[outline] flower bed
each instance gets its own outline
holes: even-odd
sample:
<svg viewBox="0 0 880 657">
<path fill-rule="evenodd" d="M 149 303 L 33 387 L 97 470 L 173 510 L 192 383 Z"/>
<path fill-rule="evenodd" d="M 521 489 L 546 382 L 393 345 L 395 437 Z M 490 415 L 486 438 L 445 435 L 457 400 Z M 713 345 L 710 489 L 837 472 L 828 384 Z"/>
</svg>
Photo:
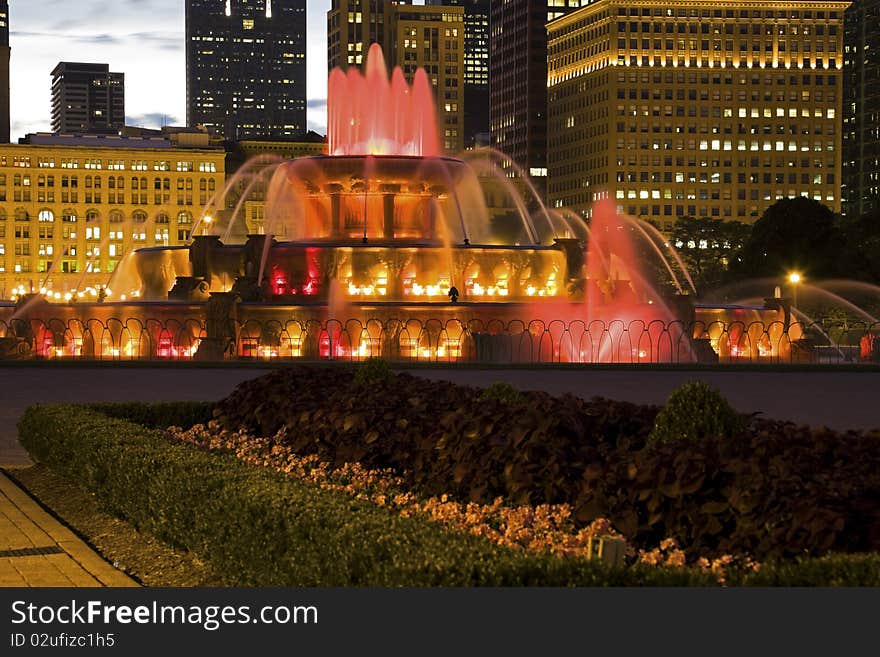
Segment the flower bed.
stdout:
<svg viewBox="0 0 880 657">
<path fill-rule="evenodd" d="M 506 586 L 705 586 L 725 582 L 731 585 L 786 586 L 801 585 L 880 586 L 880 554 L 841 554 L 763 562 L 759 569 L 746 559 L 725 555 L 689 567 L 674 538 L 631 554 L 626 567 L 610 567 L 600 560 L 579 558 L 590 552 L 589 537 L 560 506 L 509 509 L 495 501 L 481 507 L 444 497 L 430 501 L 405 491 L 406 481 L 386 471 L 369 470 L 358 464 L 335 467 L 313 456 L 294 455 L 280 442 L 200 429 L 177 429 L 171 442 L 167 433 L 123 419 L 128 413 L 151 426 L 205 418 L 206 405 L 100 405 L 92 407 L 63 405 L 29 407 L 19 426 L 20 438 L 33 457 L 93 494 L 111 512 L 169 543 L 201 555 L 230 585 L 291 586 Z"/>
<path fill-rule="evenodd" d="M 277 435 L 280 447 L 300 456 L 315 455 L 334 466 L 355 462 L 370 470 L 390 469 L 410 490 L 426 498 L 448 494 L 454 501 L 490 505 L 500 496 L 513 506 L 566 505 L 576 531 L 604 518 L 635 547 L 648 553 L 667 539 L 674 539 L 691 564 L 703 559 L 765 560 L 831 553 L 880 551 L 880 433 L 838 433 L 754 418 L 730 435 L 704 437 L 697 441 L 648 441 L 658 409 L 599 399 L 590 401 L 532 391 L 508 400 L 481 395 L 477 389 L 400 374 L 356 382 L 352 368 L 314 369 L 303 366 L 275 372 L 242 384 L 214 410 L 220 427 L 264 437 Z"/>
<path fill-rule="evenodd" d="M 337 468 L 321 461 L 317 455 L 299 456 L 287 445 L 285 430 L 270 438 L 257 438 L 242 432 L 230 432 L 222 429 L 214 420 L 207 425 L 199 424 L 187 430 L 172 425 L 165 434 L 172 441 L 181 441 L 210 451 L 230 451 L 243 461 L 253 465 L 272 468 L 296 479 L 316 485 L 322 489 L 341 492 L 386 508 L 403 517 L 422 516 L 451 530 L 467 532 L 488 539 L 501 546 L 538 552 L 549 552 L 560 557 L 598 558 L 612 565 L 623 565 L 625 554 L 625 540 L 613 530 L 608 520 L 596 519 L 586 527 L 576 528 L 571 515 L 571 508 L 565 504 L 508 507 L 500 496 L 488 504 L 454 501 L 445 494 L 438 497 L 422 498 L 407 490 L 404 479 L 393 474 L 392 470 L 369 470 L 358 463 L 345 463 Z"/>
<path fill-rule="evenodd" d="M 700 571 L 639 566 L 615 569 L 597 559 L 560 558 L 545 550 L 513 549 L 466 532 L 446 529 L 416 513 L 407 516 L 345 491 L 324 487 L 267 468 L 250 466 L 231 454 L 212 452 L 168 440 L 161 431 L 115 417 L 125 412 L 110 405 L 100 405 L 104 413 L 82 405 L 35 406 L 28 408 L 19 424 L 20 440 L 32 456 L 94 495 L 108 511 L 172 545 L 201 555 L 228 584 L 238 586 L 661 586 L 710 585 L 716 580 Z M 147 408 L 134 413 L 147 421 L 171 417 L 166 411 Z M 193 406 L 191 418 L 202 412 Z"/>
</svg>

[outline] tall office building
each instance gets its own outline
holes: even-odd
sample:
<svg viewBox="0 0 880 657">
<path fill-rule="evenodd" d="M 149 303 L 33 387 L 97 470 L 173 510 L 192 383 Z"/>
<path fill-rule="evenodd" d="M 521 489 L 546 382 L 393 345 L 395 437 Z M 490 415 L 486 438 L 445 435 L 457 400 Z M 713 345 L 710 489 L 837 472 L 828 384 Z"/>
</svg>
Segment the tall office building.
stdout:
<svg viewBox="0 0 880 657">
<path fill-rule="evenodd" d="M 419 6 L 382 0 L 334 0 L 328 15 L 328 63 L 331 69 L 335 67 L 361 66 L 372 42 L 382 45 L 388 67 L 400 66 L 407 80 L 411 82 L 417 68 L 424 68 L 433 87 L 437 101 L 440 136 L 445 152 L 456 153 L 464 148 L 465 94 L 465 32 L 463 7 L 454 6 Z"/>
<path fill-rule="evenodd" d="M 845 1 L 766 1 L 747 5 L 729 0 L 685 0 L 672 6 L 657 0 L 599 0 L 549 24 L 549 199 L 552 206 L 570 208 L 587 215 L 592 201 L 610 195 L 627 214 L 653 219 L 669 229 L 677 217 L 690 216 L 754 221 L 780 197 L 809 196 L 840 212 L 843 39 Z"/>
<path fill-rule="evenodd" d="M 492 0 L 490 14 L 489 71 L 490 99 L 490 129 L 492 145 L 505 153 L 532 178 L 541 191 L 545 189 L 547 170 L 547 36 L 546 23 L 573 10 L 581 3 L 589 0 Z"/>
<path fill-rule="evenodd" d="M 489 48 L 490 0 L 427 0 L 425 5 L 463 6 L 465 27 L 464 48 L 464 141 L 466 148 L 488 145 L 490 141 L 489 134 Z"/>
<path fill-rule="evenodd" d="M 0 143 L 8 143 L 10 139 L 10 58 L 8 0 L 0 0 Z"/>
<path fill-rule="evenodd" d="M 338 67 L 344 70 L 350 65 L 361 66 L 372 42 L 380 44 L 385 52 L 387 61 L 390 51 L 390 34 L 386 35 L 386 24 L 390 25 L 391 6 L 395 4 L 408 5 L 408 0 L 397 2 L 390 0 L 332 0 L 331 8 L 328 12 L 327 20 L 328 36 L 328 71 Z"/>
<path fill-rule="evenodd" d="M 124 74 L 111 72 L 108 64 L 61 62 L 52 70 L 52 112 L 51 123 L 53 132 L 66 134 L 101 133 L 118 133 L 125 126 L 125 107 Z"/>
<path fill-rule="evenodd" d="M 292 137 L 306 133 L 306 0 L 186 0 L 187 123 L 191 126 L 203 125 L 216 134 L 230 140 L 263 137 Z"/>
<path fill-rule="evenodd" d="M 844 47 L 845 58 L 844 73 L 844 135 L 843 192 L 844 198 L 843 211 L 848 216 L 857 217 L 880 209 L 880 0 L 855 0 L 846 12 Z"/>
</svg>

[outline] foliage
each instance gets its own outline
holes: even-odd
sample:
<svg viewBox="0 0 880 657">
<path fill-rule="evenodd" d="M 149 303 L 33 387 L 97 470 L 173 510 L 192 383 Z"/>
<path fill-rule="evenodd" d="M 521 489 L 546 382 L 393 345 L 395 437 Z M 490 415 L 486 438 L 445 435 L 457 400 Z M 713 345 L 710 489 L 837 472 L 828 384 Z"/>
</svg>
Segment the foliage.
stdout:
<svg viewBox="0 0 880 657">
<path fill-rule="evenodd" d="M 326 489 L 346 492 L 361 499 L 368 499 L 399 514 L 406 515 L 420 514 L 445 527 L 485 537 L 500 545 L 519 547 L 534 551 L 549 551 L 560 556 L 599 557 L 610 563 L 622 562 L 626 551 L 625 541 L 617 534 L 606 520 L 598 519 L 585 528 L 575 529 L 569 505 L 510 506 L 499 496 L 491 504 L 465 503 L 450 499 L 446 494 L 426 498 L 415 495 L 406 486 L 404 481 L 389 470 L 370 470 L 358 463 L 346 463 L 336 468 L 315 455 L 299 456 L 285 443 L 283 433 L 263 439 L 243 432 L 229 432 L 213 421 L 205 425 L 197 425 L 187 430 L 170 426 L 166 434 L 170 439 L 189 443 L 202 449 L 231 452 L 244 462 L 259 466 L 273 468 L 290 476 Z"/>
<path fill-rule="evenodd" d="M 285 427 L 290 445 L 298 455 L 317 454 L 332 463 L 359 462 L 369 468 L 391 468 L 407 477 L 410 483 L 429 495 L 449 493 L 461 499 L 490 501 L 499 495 L 516 504 L 569 501 L 573 482 L 580 482 L 586 465 L 602 462 L 607 452 L 615 448 L 618 442 L 631 440 L 642 446 L 657 411 L 621 402 L 587 402 L 569 395 L 556 398 L 544 392 L 522 392 L 529 403 L 513 406 L 496 400 L 481 400 L 476 389 L 441 381 L 429 381 L 402 372 L 391 382 L 356 389 L 345 384 L 342 372 L 328 371 L 316 378 L 311 367 L 298 366 L 240 384 L 228 398 L 219 402 L 214 414 L 223 427 L 234 431 L 241 429 L 268 437 Z"/>
<path fill-rule="evenodd" d="M 399 374 L 394 382 L 356 389 L 349 385 L 342 370 L 315 370 L 301 365 L 246 382 L 218 404 L 214 415 L 225 428 L 271 436 L 285 427 L 287 446 L 299 455 L 315 454 L 335 465 L 356 461 L 371 469 L 392 468 L 413 490 L 426 495 L 450 494 L 454 499 L 489 503 L 499 495 L 513 504 L 570 504 L 577 524 L 584 526 L 597 518 L 606 518 L 636 547 L 650 549 L 669 536 L 697 555 L 750 554 L 761 560 L 798 554 L 820 555 L 829 551 L 852 552 L 880 549 L 880 435 L 837 432 L 756 419 L 733 440 L 710 435 L 698 441 L 647 443 L 658 409 L 600 399 L 586 401 L 570 396 L 554 397 L 542 392 L 523 392 L 525 403 L 512 407 L 496 401 L 482 401 L 473 388 Z"/>
<path fill-rule="evenodd" d="M 734 410 L 718 390 L 703 382 L 695 381 L 684 384 L 672 392 L 665 406 L 658 414 L 647 442 L 699 441 L 709 437 L 726 438 L 733 437 L 744 429 L 744 423 L 740 414 Z"/>
<path fill-rule="evenodd" d="M 480 401 L 496 401 L 507 404 L 511 404 L 519 402 L 524 398 L 518 390 L 508 383 L 504 382 L 494 382 L 492 385 L 482 390 L 479 397 Z"/>
<path fill-rule="evenodd" d="M 372 503 L 292 479 L 280 473 L 245 465 L 230 454 L 213 453 L 166 441 L 160 432 L 101 414 L 89 407 L 63 405 L 29 407 L 19 425 L 21 439 L 32 455 L 96 496 L 102 503 L 143 530 L 203 556 L 234 585 L 315 586 L 525 585 L 535 586 L 714 586 L 717 574 L 673 564 L 674 550 L 656 565 L 643 562 L 624 568 L 610 568 L 594 561 L 559 558 L 497 547 L 480 538 L 443 530 L 417 517 L 404 518 Z M 735 446 L 729 441 L 703 441 L 703 471 L 713 450 L 735 448 L 725 474 L 749 473 L 738 488 L 719 480 L 701 488 L 694 516 L 708 495 L 720 493 L 730 498 L 730 509 L 705 508 L 703 514 L 724 520 L 733 510 L 757 504 L 747 493 L 760 490 L 759 478 L 785 481 L 773 503 L 790 509 L 783 522 L 751 530 L 773 544 L 779 536 L 831 531 L 826 515 L 829 501 L 846 517 L 845 524 L 861 544 L 873 518 L 873 551 L 880 542 L 877 476 L 865 477 L 876 470 L 878 436 L 841 435 L 780 423 L 758 422 L 752 444 Z M 880 586 L 880 556 L 875 553 L 837 554 L 808 559 L 802 550 L 796 558 L 762 562 L 759 568 L 731 569 L 724 573 L 729 586 Z M 675 476 L 674 462 L 691 464 L 694 455 L 681 454 L 667 445 L 658 447 L 664 460 L 638 461 L 638 473 L 618 462 L 609 470 L 629 482 L 653 477 L 663 483 L 661 496 L 681 506 L 682 498 L 667 481 Z M 809 460 L 824 465 L 837 487 L 817 509 L 796 494 L 797 489 L 823 489 L 818 477 L 796 477 L 797 463 Z M 771 446 L 795 443 L 795 453 L 777 456 Z M 636 455 L 662 456 L 652 448 Z M 647 498 L 639 488 L 630 499 Z M 717 563 L 735 563 L 726 557 Z M 672 543 L 664 539 L 661 550 Z"/>
<path fill-rule="evenodd" d="M 534 586 L 713 585 L 714 578 L 695 569 L 611 568 L 598 562 L 581 559 L 561 559 L 546 553 L 532 553 L 501 547 L 479 537 L 447 530 L 419 517 L 403 517 L 373 503 L 296 480 L 274 471 L 246 465 L 230 454 L 218 454 L 167 441 L 161 433 L 82 406 L 35 406 L 27 409 L 18 427 L 22 441 L 33 457 L 97 496 L 112 512 L 173 545 L 201 554 L 235 586 Z"/>
<path fill-rule="evenodd" d="M 736 586 L 757 586 L 761 587 L 776 586 L 807 586 L 876 587 L 880 586 L 880 553 L 865 553 L 863 554 L 830 554 L 817 558 L 808 558 L 800 556 L 787 560 L 768 563 L 755 570 L 730 572 L 729 583 Z"/>
<path fill-rule="evenodd" d="M 845 220 L 841 227 L 846 243 L 846 252 L 842 258 L 848 265 L 847 278 L 865 281 L 880 285 L 880 208 L 859 218 Z"/>
<path fill-rule="evenodd" d="M 354 376 L 354 383 L 360 386 L 365 386 L 374 384 L 387 382 L 393 379 L 394 375 L 387 362 L 383 359 L 376 357 L 371 357 L 366 359 L 358 366 Z"/>
<path fill-rule="evenodd" d="M 214 402 L 160 402 L 148 404 L 136 402 L 89 403 L 88 407 L 109 417 L 122 419 L 151 428 L 162 429 L 174 424 L 184 427 L 189 427 L 209 421 L 213 416 Z"/>
<path fill-rule="evenodd" d="M 523 392 L 527 403 L 512 407 L 496 401 L 481 401 L 472 388 L 400 374 L 395 382 L 352 391 L 339 371 L 323 370 L 320 378 L 307 366 L 278 371 L 242 384 L 215 411 L 217 419 L 230 430 L 246 429 L 268 437 L 286 427 L 288 446 L 299 455 L 315 454 L 332 463 L 358 462 L 369 468 L 391 468 L 415 490 L 428 495 L 448 493 L 459 500 L 489 502 L 500 495 L 513 504 L 570 503 L 576 521 L 585 525 L 597 518 L 606 518 L 636 547 L 650 548 L 669 536 L 701 554 L 749 553 L 758 557 L 880 549 L 880 475 L 872 464 L 880 462 L 880 438 L 875 434 L 843 434 L 757 419 L 734 440 L 711 437 L 695 442 L 646 444 L 658 410 L 599 398 L 589 402 L 570 396 L 554 397 L 542 392 Z"/>
<path fill-rule="evenodd" d="M 719 286 L 727 280 L 729 263 L 735 259 L 751 234 L 751 226 L 738 221 L 729 221 L 718 218 L 708 218 L 682 217 L 676 221 L 669 235 L 670 241 L 677 250 L 693 280 L 699 293 Z"/>
<path fill-rule="evenodd" d="M 849 273 L 841 269 L 840 255 L 844 247 L 844 238 L 840 228 L 840 220 L 828 207 L 817 201 L 804 197 L 780 199 L 768 208 L 753 226 L 751 234 L 741 250 L 739 258 L 731 268 L 736 277 L 751 278 L 764 276 L 781 277 L 791 270 L 806 272 L 811 278 L 832 277 Z"/>
</svg>

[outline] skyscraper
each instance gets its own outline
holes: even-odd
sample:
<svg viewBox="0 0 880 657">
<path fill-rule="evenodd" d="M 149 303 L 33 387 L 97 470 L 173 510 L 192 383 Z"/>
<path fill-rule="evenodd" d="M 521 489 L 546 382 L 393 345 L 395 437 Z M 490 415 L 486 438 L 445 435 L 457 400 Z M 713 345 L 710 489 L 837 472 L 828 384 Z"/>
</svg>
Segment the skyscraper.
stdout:
<svg viewBox="0 0 880 657">
<path fill-rule="evenodd" d="M 8 143 L 10 139 L 10 81 L 9 68 L 10 60 L 8 0 L 0 0 L 0 143 Z"/>
<path fill-rule="evenodd" d="M 858 217 L 880 208 L 880 0 L 855 0 L 846 12 L 844 46 L 844 118 L 843 211 L 847 216 Z"/>
<path fill-rule="evenodd" d="M 386 0 L 334 0 L 328 15 L 328 63 L 330 68 L 362 65 L 371 44 L 376 43 L 382 45 L 388 67 L 400 66 L 407 80 L 411 82 L 417 68 L 424 68 L 432 85 L 436 96 L 441 142 L 446 152 L 454 153 L 463 149 L 466 106 L 465 93 L 465 39 L 464 10 L 457 6 L 420 6 Z"/>
<path fill-rule="evenodd" d="M 89 133 L 112 133 L 120 131 L 125 125 L 124 73 L 110 72 L 108 64 L 64 62 L 60 62 L 52 72 L 52 130 L 56 133 L 76 134 Z"/>
<path fill-rule="evenodd" d="M 187 124 L 203 125 L 217 134 L 231 140 L 258 137 L 292 137 L 306 132 L 306 0 L 186 0 Z"/>
<path fill-rule="evenodd" d="M 467 148 L 489 144 L 489 50 L 490 0 L 426 0 L 426 5 L 451 5 L 464 7 L 464 22 L 465 28 L 464 51 L 464 143 Z"/>
<path fill-rule="evenodd" d="M 683 0 L 672 6 L 660 0 L 597 0 L 549 25 L 549 204 L 588 215 L 592 201 L 610 197 L 629 215 L 653 220 L 668 230 L 679 216 L 706 217 L 753 222 L 778 199 L 805 195 L 840 212 L 843 21 L 847 1 L 765 0 L 745 5 L 735 0 Z"/>
<path fill-rule="evenodd" d="M 386 25 L 390 25 L 391 4 L 409 5 L 408 0 L 402 0 L 396 4 L 391 0 L 332 0 L 331 8 L 328 12 L 328 71 L 338 67 L 344 70 L 350 65 L 361 66 L 371 44 L 376 42 L 382 46 L 388 61 L 391 52 L 391 33 L 386 31 Z"/>
<path fill-rule="evenodd" d="M 506 154 L 533 179 L 537 187 L 543 191 L 546 185 L 547 165 L 547 22 L 575 9 L 579 0 L 491 0 L 489 53 L 490 117 L 491 144 Z"/>
</svg>

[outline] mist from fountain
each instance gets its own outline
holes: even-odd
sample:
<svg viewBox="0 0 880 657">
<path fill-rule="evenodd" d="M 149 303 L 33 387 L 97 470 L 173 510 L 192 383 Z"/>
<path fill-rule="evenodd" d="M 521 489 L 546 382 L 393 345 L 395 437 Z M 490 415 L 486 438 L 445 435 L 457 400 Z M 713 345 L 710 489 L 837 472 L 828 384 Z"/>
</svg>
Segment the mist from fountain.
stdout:
<svg viewBox="0 0 880 657">
<path fill-rule="evenodd" d="M 877 324 L 880 320 L 851 301 L 816 284 L 803 282 L 798 284 L 800 290 L 799 295 L 804 295 L 812 292 L 818 296 L 844 308 L 854 313 L 866 321 L 872 324 Z"/>
<path fill-rule="evenodd" d="M 506 163 L 506 164 L 526 186 L 533 200 L 538 207 L 541 214 L 545 219 L 550 230 L 554 238 L 559 238 L 559 233 L 551 218 L 550 214 L 544 200 L 531 179 L 520 165 L 510 159 L 508 155 L 497 149 L 490 147 L 481 147 L 466 152 L 462 154 L 462 159 L 466 161 L 470 161 L 477 157 L 487 156 Z M 507 178 L 507 175 L 501 169 L 503 177 Z"/>
<path fill-rule="evenodd" d="M 650 223 L 636 218 L 630 219 L 637 228 L 654 247 L 673 280 L 680 294 L 684 294 L 684 291 L 672 269 L 671 264 L 667 258 L 663 255 L 661 246 L 666 248 L 672 256 L 682 273 L 690 288 L 690 293 L 696 295 L 698 292 L 693 280 L 686 266 L 677 250 L 672 244 L 668 242 L 656 227 Z"/>
<path fill-rule="evenodd" d="M 532 244 L 541 244 L 536 228 L 528 210 L 525 201 L 517 190 L 513 181 L 494 162 L 484 159 L 471 159 L 469 163 L 478 177 L 482 174 L 501 185 L 508 198 L 513 202 L 528 242 Z M 483 201 L 483 210 L 488 212 Z"/>
<path fill-rule="evenodd" d="M 280 162 L 276 163 L 268 164 L 255 175 L 251 175 L 251 178 L 233 209 L 226 228 L 222 234 L 221 240 L 224 244 L 229 243 L 233 228 L 236 226 L 236 222 L 243 220 L 245 223 L 245 231 L 247 233 L 246 218 L 242 213 L 242 209 L 244 205 L 249 199 L 250 195 L 255 187 L 260 184 L 265 184 L 267 175 L 274 174 L 275 170 L 280 166 Z"/>
</svg>

